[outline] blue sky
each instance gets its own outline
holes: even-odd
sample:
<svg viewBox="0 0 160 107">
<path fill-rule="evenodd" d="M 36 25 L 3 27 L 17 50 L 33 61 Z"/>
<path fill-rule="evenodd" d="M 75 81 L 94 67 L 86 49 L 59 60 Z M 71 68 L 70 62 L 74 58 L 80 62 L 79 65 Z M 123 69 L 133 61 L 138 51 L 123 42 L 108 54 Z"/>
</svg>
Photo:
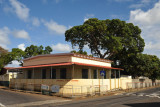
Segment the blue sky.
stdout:
<svg viewBox="0 0 160 107">
<path fill-rule="evenodd" d="M 156 55 L 160 57 L 159 53 L 160 47 L 160 0 L 0 0 L 0 46 L 6 49 L 10 50 L 13 48 L 19 48 L 23 50 L 28 46 L 32 44 L 36 45 L 51 46 L 53 50 L 53 53 L 66 52 L 70 52 L 72 49 L 71 44 L 65 41 L 65 37 L 64 35 L 65 31 L 73 26 L 83 24 L 83 22 L 89 18 L 93 18 L 94 17 L 102 20 L 107 19 L 113 19 L 117 18 L 125 21 L 134 23 L 134 24 L 139 26 L 142 30 L 142 36 L 145 40 L 146 45 L 145 48 L 144 53 Z M 85 50 L 88 50 L 88 47 L 86 45 Z"/>
</svg>

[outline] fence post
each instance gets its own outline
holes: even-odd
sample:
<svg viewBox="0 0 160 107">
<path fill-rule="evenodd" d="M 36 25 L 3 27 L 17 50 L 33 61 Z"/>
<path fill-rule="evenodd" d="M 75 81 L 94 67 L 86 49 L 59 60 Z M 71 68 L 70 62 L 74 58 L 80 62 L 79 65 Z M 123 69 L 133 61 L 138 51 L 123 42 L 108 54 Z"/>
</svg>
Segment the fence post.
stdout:
<svg viewBox="0 0 160 107">
<path fill-rule="evenodd" d="M 72 86 L 72 98 L 73 96 L 73 84 Z"/>
<path fill-rule="evenodd" d="M 83 95 L 82 86 L 81 87 L 81 97 Z"/>
</svg>

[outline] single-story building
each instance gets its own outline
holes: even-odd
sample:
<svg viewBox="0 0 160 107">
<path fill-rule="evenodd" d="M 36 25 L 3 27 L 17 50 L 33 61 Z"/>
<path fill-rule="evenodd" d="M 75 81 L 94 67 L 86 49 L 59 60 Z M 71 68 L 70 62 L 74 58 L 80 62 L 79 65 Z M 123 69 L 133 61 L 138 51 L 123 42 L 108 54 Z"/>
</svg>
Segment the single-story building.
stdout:
<svg viewBox="0 0 160 107">
<path fill-rule="evenodd" d="M 18 75 L 16 79 L 12 79 L 10 83 L 10 87 L 13 88 L 27 89 L 34 90 L 40 90 L 43 88 L 48 88 L 46 89 L 53 91 L 51 92 L 70 93 L 83 93 L 92 91 L 105 91 L 115 89 L 125 88 L 123 81 L 120 80 L 120 72 L 121 68 L 117 68 L 111 67 L 111 63 L 112 61 L 104 59 L 79 54 L 71 53 L 59 53 L 61 54 L 56 54 L 40 55 L 31 57 L 23 60 L 23 67 L 16 68 L 22 72 Z M 55 88 L 58 88 L 58 92 L 57 90 L 55 91 Z M 129 81 L 131 80 L 130 78 Z"/>
<path fill-rule="evenodd" d="M 17 78 L 17 71 L 12 67 L 6 67 L 1 69 L 3 70 L 0 72 L 0 85 L 3 86 L 9 86 L 9 83 L 11 79 L 16 78 Z"/>
</svg>

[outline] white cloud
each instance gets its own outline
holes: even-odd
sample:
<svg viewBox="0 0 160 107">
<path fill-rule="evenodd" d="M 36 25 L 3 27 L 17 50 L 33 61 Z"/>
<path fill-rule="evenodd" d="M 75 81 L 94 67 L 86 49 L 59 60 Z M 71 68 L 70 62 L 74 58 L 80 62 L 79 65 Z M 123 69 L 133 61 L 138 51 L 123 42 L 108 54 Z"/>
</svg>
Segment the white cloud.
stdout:
<svg viewBox="0 0 160 107">
<path fill-rule="evenodd" d="M 72 50 L 70 46 L 71 45 L 59 43 L 55 45 L 52 45 L 51 48 L 53 49 L 53 53 L 54 51 L 65 52 L 70 52 Z"/>
<path fill-rule="evenodd" d="M 23 43 L 21 44 L 20 45 L 19 43 L 18 48 L 24 51 L 25 49 L 25 44 Z"/>
<path fill-rule="evenodd" d="M 84 22 L 88 20 L 90 18 L 92 18 L 96 16 L 93 14 L 86 14 L 86 16 L 84 18 Z"/>
<path fill-rule="evenodd" d="M 28 32 L 27 32 L 24 30 L 15 30 L 14 32 L 13 30 L 13 35 L 17 38 L 28 39 L 29 41 L 30 38 Z"/>
<path fill-rule="evenodd" d="M 141 8 L 147 6 L 151 4 L 151 2 L 155 2 L 151 0 L 138 0 L 140 1 L 136 4 L 133 4 L 128 7 L 133 8 Z"/>
<path fill-rule="evenodd" d="M 139 26 L 142 30 L 142 36 L 144 39 L 146 44 L 144 53 L 147 52 L 145 53 L 155 54 L 160 57 L 159 53 L 160 47 L 159 49 L 160 45 L 160 1 L 156 3 L 155 3 L 154 7 L 146 11 L 140 10 L 142 9 L 137 9 L 133 11 L 130 12 L 130 17 L 129 22 L 135 23 L 134 24 Z"/>
<path fill-rule="evenodd" d="M 8 27 L 4 27 L 0 29 L 0 46 L 6 49 L 8 49 L 7 46 L 9 43 L 10 45 L 10 41 L 8 37 L 8 36 L 10 32 L 9 28 Z"/>
<path fill-rule="evenodd" d="M 19 18 L 22 20 L 27 21 L 27 20 L 29 16 L 29 8 L 28 8 L 23 4 L 16 0 L 10 0 L 11 5 L 13 10 L 16 14 L 18 17 Z"/>
<path fill-rule="evenodd" d="M 34 17 L 33 19 L 32 17 L 32 24 L 35 26 L 39 26 L 40 24 L 40 22 L 38 18 Z"/>
<path fill-rule="evenodd" d="M 60 34 L 64 34 L 67 29 L 67 27 L 63 25 L 59 25 L 59 24 L 52 20 L 49 22 L 42 20 L 42 21 L 44 24 L 48 29 L 50 31 L 53 33 Z"/>
<path fill-rule="evenodd" d="M 20 63 L 18 61 L 14 60 L 13 62 L 12 60 L 12 64 L 9 64 L 5 67 L 20 67 Z"/>
<path fill-rule="evenodd" d="M 130 12 L 130 21 L 135 22 L 137 23 L 135 24 L 148 25 L 146 26 L 151 25 L 160 24 L 160 0 L 159 2 L 155 4 L 155 6 L 151 9 L 145 12 L 143 10 L 139 9 L 135 10 Z"/>
</svg>

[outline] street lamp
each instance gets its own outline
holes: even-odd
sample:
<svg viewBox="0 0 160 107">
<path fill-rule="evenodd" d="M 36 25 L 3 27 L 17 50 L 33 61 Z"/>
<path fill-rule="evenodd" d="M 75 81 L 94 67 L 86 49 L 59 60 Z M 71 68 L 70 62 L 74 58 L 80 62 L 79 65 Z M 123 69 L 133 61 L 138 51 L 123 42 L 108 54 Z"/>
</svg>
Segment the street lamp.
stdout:
<svg viewBox="0 0 160 107">
<path fill-rule="evenodd" d="M 116 65 L 120 65 L 120 60 L 116 60 Z"/>
</svg>

